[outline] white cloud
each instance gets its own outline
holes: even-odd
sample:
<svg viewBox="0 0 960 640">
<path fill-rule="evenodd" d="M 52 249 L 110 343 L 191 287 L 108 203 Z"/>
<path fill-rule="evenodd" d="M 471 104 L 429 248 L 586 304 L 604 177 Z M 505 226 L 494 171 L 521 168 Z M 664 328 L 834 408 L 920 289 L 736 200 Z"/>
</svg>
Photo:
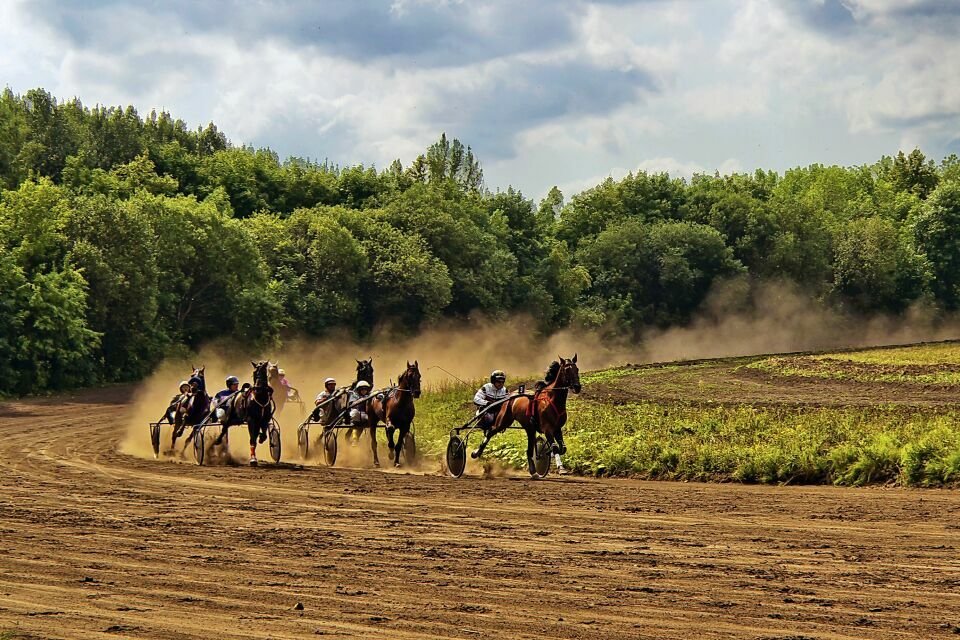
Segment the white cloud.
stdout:
<svg viewBox="0 0 960 640">
<path fill-rule="evenodd" d="M 445 131 L 478 149 L 491 188 L 511 183 L 531 193 L 543 193 L 558 181 L 567 195 L 637 168 L 687 177 L 695 172 L 738 171 L 744 166 L 781 169 L 809 162 L 869 162 L 907 142 L 937 156 L 958 134 L 960 119 L 959 11 L 948 4 L 917 0 L 822 0 L 805 4 L 763 0 L 688 2 L 593 3 L 581 0 L 553 3 L 473 3 L 439 0 L 398 0 L 375 11 L 370 4 L 332 3 L 320 11 L 308 3 L 288 5 L 290 16 L 276 16 L 259 4 L 237 3 L 229 15 L 183 3 L 131 5 L 108 1 L 96 6 L 65 1 L 55 4 L 0 2 L 0 77 L 19 93 L 40 85 L 62 98 L 78 96 L 86 103 L 135 104 L 142 113 L 161 107 L 197 126 L 213 119 L 233 141 L 273 146 L 279 153 L 327 157 L 335 162 L 385 165 L 397 156 L 407 162 Z M 333 15 L 321 38 L 315 22 Z M 327 40 L 339 28 L 351 35 Z"/>
</svg>

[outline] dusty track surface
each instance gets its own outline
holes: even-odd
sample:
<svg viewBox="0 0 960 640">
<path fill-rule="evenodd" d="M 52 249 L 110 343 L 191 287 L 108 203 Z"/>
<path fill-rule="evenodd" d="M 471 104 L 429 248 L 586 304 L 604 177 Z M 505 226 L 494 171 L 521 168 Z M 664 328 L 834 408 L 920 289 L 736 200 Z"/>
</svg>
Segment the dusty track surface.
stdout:
<svg viewBox="0 0 960 640">
<path fill-rule="evenodd" d="M 0 406 L 0 637 L 47 638 L 296 638 L 321 636 L 371 638 L 748 638 L 752 639 L 953 637 L 960 629 L 960 563 L 957 559 L 960 496 L 956 492 L 702 485 L 552 478 L 537 483 L 523 478 L 464 479 L 315 467 L 203 467 L 137 458 L 118 453 L 128 390 L 118 389 Z"/>
</svg>

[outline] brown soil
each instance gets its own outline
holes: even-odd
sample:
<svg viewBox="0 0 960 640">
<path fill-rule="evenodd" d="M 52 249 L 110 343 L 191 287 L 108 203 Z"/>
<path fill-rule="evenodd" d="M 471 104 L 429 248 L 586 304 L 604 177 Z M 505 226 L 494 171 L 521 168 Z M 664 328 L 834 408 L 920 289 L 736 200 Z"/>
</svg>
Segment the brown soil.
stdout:
<svg viewBox="0 0 960 640">
<path fill-rule="evenodd" d="M 907 384 L 891 382 L 865 382 L 853 380 L 781 375 L 745 366 L 751 359 L 734 359 L 703 361 L 669 366 L 655 365 L 635 367 L 638 375 L 614 379 L 611 383 L 593 383 L 584 392 L 583 397 L 597 401 L 620 403 L 647 401 L 697 403 L 727 405 L 837 407 L 874 407 L 878 405 L 913 407 L 928 409 L 953 409 L 960 398 L 960 387 L 939 384 Z"/>
<path fill-rule="evenodd" d="M 957 559 L 960 495 L 949 491 L 853 490 L 824 487 L 763 487 L 552 478 L 540 482 L 517 477 L 451 479 L 436 475 L 405 475 L 366 470 L 283 465 L 200 467 L 138 458 L 118 453 L 130 389 L 112 389 L 0 406 L 0 638 L 302 638 L 311 637 L 404 638 L 666 638 L 832 639 L 953 637 L 960 629 L 960 563 Z"/>
</svg>

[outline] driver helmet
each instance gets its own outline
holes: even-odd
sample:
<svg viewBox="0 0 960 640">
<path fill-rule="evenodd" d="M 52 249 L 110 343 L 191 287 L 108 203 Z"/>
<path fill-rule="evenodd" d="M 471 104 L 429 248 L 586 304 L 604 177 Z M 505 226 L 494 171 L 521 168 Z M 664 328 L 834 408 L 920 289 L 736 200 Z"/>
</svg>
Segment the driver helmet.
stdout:
<svg viewBox="0 0 960 640">
<path fill-rule="evenodd" d="M 490 382 L 493 383 L 497 382 L 497 381 L 505 383 L 506 379 L 506 375 L 503 371 L 498 369 L 493 371 L 490 376 Z"/>
<path fill-rule="evenodd" d="M 336 380 L 332 377 L 329 377 L 324 380 L 324 384 L 325 386 L 331 384 L 336 384 Z"/>
<path fill-rule="evenodd" d="M 363 389 L 368 389 L 370 388 L 370 384 L 365 380 L 361 380 L 356 383 L 356 387 L 354 387 L 358 390 Z"/>
<path fill-rule="evenodd" d="M 179 389 L 181 393 L 186 393 L 190 388 L 190 384 L 187 380 L 182 380 L 179 385 Z"/>
<path fill-rule="evenodd" d="M 285 376 L 285 372 L 284 369 L 280 368 L 279 370 L 278 368 L 278 375 L 281 376 Z"/>
<path fill-rule="evenodd" d="M 226 378 L 225 382 L 227 387 L 228 387 L 235 384 L 239 384 L 239 380 L 235 375 L 231 375 Z"/>
</svg>

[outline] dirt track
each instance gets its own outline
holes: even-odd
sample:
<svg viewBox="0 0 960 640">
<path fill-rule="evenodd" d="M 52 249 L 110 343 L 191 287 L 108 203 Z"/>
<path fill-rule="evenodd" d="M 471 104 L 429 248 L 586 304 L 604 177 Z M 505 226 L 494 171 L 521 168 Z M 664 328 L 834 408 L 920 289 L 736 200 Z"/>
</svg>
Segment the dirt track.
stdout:
<svg viewBox="0 0 960 640">
<path fill-rule="evenodd" d="M 117 453 L 127 407 L 97 402 L 121 402 L 130 390 L 116 389 L 0 406 L 0 637 L 84 638 L 345 637 L 372 638 L 750 638 L 754 639 L 951 637 L 960 632 L 960 567 L 956 548 L 960 516 L 960 493 L 945 491 L 724 486 L 553 478 L 538 482 L 520 478 L 464 479 L 315 467 L 203 467 L 143 459 Z"/>
</svg>

